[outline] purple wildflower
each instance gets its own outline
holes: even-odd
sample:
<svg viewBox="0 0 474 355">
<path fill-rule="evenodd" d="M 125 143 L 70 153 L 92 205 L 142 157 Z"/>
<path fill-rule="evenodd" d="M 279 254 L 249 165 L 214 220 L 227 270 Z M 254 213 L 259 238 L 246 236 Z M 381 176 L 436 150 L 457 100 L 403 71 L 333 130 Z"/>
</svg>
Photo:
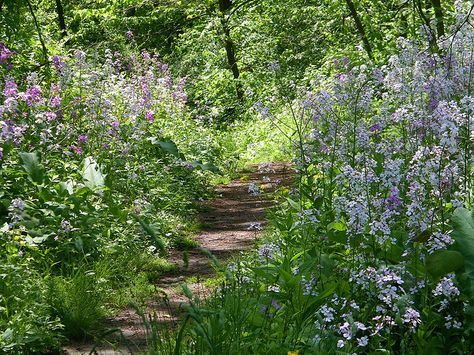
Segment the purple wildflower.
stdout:
<svg viewBox="0 0 474 355">
<path fill-rule="evenodd" d="M 413 332 L 419 324 L 421 323 L 420 316 L 419 312 L 414 309 L 410 307 L 406 311 L 402 318 L 402 319 L 404 323 L 409 325 Z"/>
<path fill-rule="evenodd" d="M 88 141 L 88 137 L 84 134 L 80 134 L 78 137 L 78 144 L 81 145 L 87 142 Z"/>
<path fill-rule="evenodd" d="M 82 148 L 74 145 L 71 145 L 70 148 L 74 153 L 78 155 L 82 155 L 83 151 Z"/>
<path fill-rule="evenodd" d="M 399 198 L 399 191 L 397 188 L 393 188 L 390 190 L 391 194 L 385 199 L 386 207 L 390 210 L 396 209 L 401 203 L 401 201 Z"/>
<path fill-rule="evenodd" d="M 72 229 L 72 225 L 71 225 L 70 221 L 63 219 L 61 222 L 61 226 L 62 232 L 67 233 L 69 233 Z"/>
<path fill-rule="evenodd" d="M 153 111 L 146 111 L 145 115 L 145 119 L 150 123 L 153 123 L 155 118 L 154 113 Z"/>
<path fill-rule="evenodd" d="M 262 257 L 269 259 L 273 259 L 273 254 L 275 246 L 274 244 L 263 244 L 260 248 L 258 252 L 258 254 Z"/>
<path fill-rule="evenodd" d="M 374 133 L 372 134 L 376 134 L 380 133 L 381 129 L 381 127 L 379 123 L 376 123 L 369 128 L 369 132 Z"/>
<path fill-rule="evenodd" d="M 271 304 L 275 309 L 277 311 L 281 309 L 282 308 L 279 304 L 275 299 L 272 299 Z"/>
<path fill-rule="evenodd" d="M 61 104 L 61 98 L 59 96 L 55 95 L 54 94 L 51 98 L 50 103 L 51 107 L 56 108 L 58 108 Z"/>
<path fill-rule="evenodd" d="M 55 112 L 49 111 L 50 112 L 46 112 L 47 121 L 50 122 L 51 122 L 57 119 L 57 114 Z"/>
<path fill-rule="evenodd" d="M 15 97 L 17 93 L 17 85 L 14 80 L 9 80 L 7 81 L 6 81 L 3 93 L 6 98 L 13 97 Z"/>
<path fill-rule="evenodd" d="M 61 75 L 63 71 L 65 66 L 63 62 L 61 57 L 57 55 L 54 55 L 52 58 L 53 65 L 57 71 L 58 71 Z"/>
<path fill-rule="evenodd" d="M 5 44 L 0 42 L 0 64 L 5 64 L 9 58 L 13 55 L 13 52 L 4 45 Z"/>
<path fill-rule="evenodd" d="M 24 100 L 27 104 L 30 108 L 33 104 L 38 103 L 41 101 L 41 89 L 38 85 L 34 85 L 26 90 L 24 94 Z"/>
</svg>

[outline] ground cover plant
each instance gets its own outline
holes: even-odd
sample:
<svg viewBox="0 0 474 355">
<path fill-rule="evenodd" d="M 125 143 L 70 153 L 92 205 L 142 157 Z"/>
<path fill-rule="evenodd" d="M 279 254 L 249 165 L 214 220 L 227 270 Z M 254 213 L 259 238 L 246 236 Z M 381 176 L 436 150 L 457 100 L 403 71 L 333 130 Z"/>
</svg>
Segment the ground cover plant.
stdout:
<svg viewBox="0 0 474 355">
<path fill-rule="evenodd" d="M 131 281 L 137 266 L 123 257 L 140 251 L 150 255 L 166 253 L 167 247 L 185 237 L 190 224 L 185 222 L 195 200 L 206 196 L 206 184 L 202 176 L 209 171 L 220 172 L 213 162 L 218 154 L 218 144 L 212 142 L 212 135 L 189 118 L 184 109 L 186 98 L 183 88 L 183 80 L 174 80 L 157 56 L 144 52 L 138 56 L 122 57 L 120 53 L 107 52 L 103 63 L 95 62 L 79 50 L 72 56 L 52 56 L 51 81 L 45 80 L 41 73 L 32 72 L 25 76 L 15 75 L 15 53 L 1 44 L 3 81 L 1 113 L 0 158 L 0 199 L 2 262 L 9 271 L 2 274 L 2 335 L 0 343 L 3 350 L 39 350 L 57 346 L 62 327 L 69 336 L 86 335 L 106 312 L 104 308 L 114 287 Z M 24 279 L 11 279 L 16 269 L 26 274 Z M 45 327 L 45 336 L 38 336 L 36 327 Z M 40 294 L 50 293 L 52 297 L 36 296 L 35 286 Z M 15 326 L 16 318 L 21 319 L 22 327 Z M 103 257 L 115 261 L 104 264 Z M 18 290 L 28 290 L 22 298 Z M 42 311 L 34 312 L 36 303 Z M 48 328 L 52 333 L 50 341 L 47 335 Z"/>
<path fill-rule="evenodd" d="M 269 232 L 268 241 L 245 259 L 227 267 L 227 280 L 208 304 L 192 302 L 189 311 L 190 353 L 250 353 L 263 354 L 288 353 L 405 353 L 409 354 L 470 353 L 472 349 L 473 302 L 472 285 L 472 251 L 474 215 L 472 211 L 474 152 L 472 84 L 473 31 L 471 26 L 459 26 L 469 20 L 469 8 L 462 8 L 452 35 L 439 43 L 440 51 L 428 51 L 422 41 L 399 40 L 399 53 L 391 57 L 383 67 L 354 65 L 344 58 L 333 61 L 333 77 L 315 76 L 312 89 L 303 88 L 298 101 L 289 101 L 285 113 L 294 119 L 300 181 L 293 191 L 280 197 L 285 201 L 272 215 L 273 228 Z M 277 110 L 267 107 L 262 110 L 264 116 L 279 125 Z"/>
</svg>

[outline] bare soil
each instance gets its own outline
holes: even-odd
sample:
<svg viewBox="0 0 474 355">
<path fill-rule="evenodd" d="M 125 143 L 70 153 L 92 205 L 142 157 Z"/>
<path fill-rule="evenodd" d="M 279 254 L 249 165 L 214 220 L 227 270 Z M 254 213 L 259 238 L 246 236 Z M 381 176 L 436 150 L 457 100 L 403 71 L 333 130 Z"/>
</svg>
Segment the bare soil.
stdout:
<svg viewBox="0 0 474 355">
<path fill-rule="evenodd" d="M 213 290 L 204 282 L 215 274 L 212 262 L 203 248 L 213 254 L 221 263 L 252 247 L 266 223 L 265 211 L 274 205 L 273 193 L 279 188 L 289 186 L 294 175 L 294 171 L 289 163 L 269 163 L 249 167 L 249 172 L 242 172 L 242 177 L 227 184 L 216 186 L 215 190 L 217 197 L 210 201 L 203 202 L 203 211 L 199 216 L 203 228 L 194 236 L 200 247 L 186 251 L 172 250 L 170 254 L 170 260 L 177 265 L 176 269 L 163 276 L 157 283 L 158 293 L 154 299 L 149 301 L 145 314 L 147 318 L 152 317 L 166 328 L 173 328 L 177 326 L 183 311 L 183 305 L 189 301 L 183 293 L 181 285 L 185 282 L 192 293 L 203 299 Z M 147 348 L 147 330 L 142 318 L 132 309 L 126 309 L 118 315 L 107 320 L 106 327 L 117 330 L 97 344 L 85 343 L 71 344 L 63 349 L 65 354 L 142 354 Z M 187 253 L 187 264 L 183 260 L 183 253 Z"/>
</svg>

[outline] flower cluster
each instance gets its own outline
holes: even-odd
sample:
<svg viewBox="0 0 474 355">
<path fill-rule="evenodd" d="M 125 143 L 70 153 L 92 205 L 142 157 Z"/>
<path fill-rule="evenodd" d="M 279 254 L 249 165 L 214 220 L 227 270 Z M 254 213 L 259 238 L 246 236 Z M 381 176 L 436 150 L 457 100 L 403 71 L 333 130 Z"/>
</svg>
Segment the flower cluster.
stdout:
<svg viewBox="0 0 474 355">
<path fill-rule="evenodd" d="M 391 57 L 387 65 L 374 69 L 363 65 L 350 68 L 347 62 L 342 68 L 338 62 L 335 70 L 342 70 L 331 79 L 318 81 L 313 91 L 304 91 L 302 100 L 294 104 L 293 112 L 300 109 L 310 129 L 300 134 L 306 138 L 298 143 L 299 150 L 298 169 L 309 186 L 302 188 L 300 210 L 295 209 L 293 227 L 303 236 L 312 237 L 311 241 L 326 254 L 339 252 L 337 282 L 347 288 L 345 293 L 322 306 L 316 314 L 316 327 L 322 339 L 329 334 L 338 337 L 336 347 L 362 348 L 371 344 L 374 337 L 378 343 L 395 328 L 414 338 L 418 328 L 432 326 L 439 330 L 439 324 L 424 322 L 428 316 L 420 310 L 431 308 L 450 330 L 462 329 L 464 322 L 460 302 L 462 290 L 458 288 L 455 274 L 449 274 L 435 283 L 424 275 L 429 274 L 430 261 L 454 243 L 450 216 L 457 207 L 472 207 L 474 188 L 474 128 L 471 80 L 473 72 L 472 51 L 466 43 L 472 43 L 474 32 L 470 26 L 462 26 L 446 51 L 449 55 L 421 50 L 420 43 L 399 39 L 400 53 Z M 319 295 L 313 279 L 301 279 L 306 295 Z M 349 305 L 364 299 L 364 307 L 354 308 Z"/>
</svg>

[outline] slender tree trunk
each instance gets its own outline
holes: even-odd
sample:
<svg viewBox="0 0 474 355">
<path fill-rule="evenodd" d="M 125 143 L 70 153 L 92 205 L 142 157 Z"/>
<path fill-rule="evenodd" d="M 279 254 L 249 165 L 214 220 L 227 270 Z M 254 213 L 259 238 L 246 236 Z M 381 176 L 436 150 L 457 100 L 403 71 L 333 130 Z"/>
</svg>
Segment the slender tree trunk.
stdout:
<svg viewBox="0 0 474 355">
<path fill-rule="evenodd" d="M 65 37 L 67 34 L 65 20 L 63 7 L 61 1 L 62 0 L 56 0 L 56 10 L 58 17 L 59 26 L 61 33 L 61 37 Z"/>
<path fill-rule="evenodd" d="M 224 44 L 226 52 L 227 60 L 229 66 L 232 72 L 235 81 L 236 87 L 236 94 L 240 102 L 244 100 L 243 88 L 239 80 L 240 73 L 235 53 L 235 46 L 230 35 L 230 30 L 227 22 L 226 13 L 232 8 L 232 4 L 231 0 L 219 0 L 219 8 L 221 15 L 221 21 L 222 29 L 224 33 Z"/>
<path fill-rule="evenodd" d="M 414 0 L 414 6 L 416 11 L 418 12 L 426 27 L 429 32 L 429 43 L 430 49 L 434 52 L 438 52 L 439 48 L 437 43 L 437 39 L 433 29 L 431 27 L 430 21 L 426 16 L 423 10 L 423 8 L 421 0 Z"/>
<path fill-rule="evenodd" d="M 437 35 L 438 39 L 445 34 L 444 22 L 444 18 L 441 4 L 441 0 L 431 0 L 434 9 L 435 17 L 437 22 L 436 27 L 437 25 Z"/>
<path fill-rule="evenodd" d="M 360 19 L 354 4 L 352 0 L 346 0 L 346 3 L 356 25 L 357 30 L 359 33 L 363 42 L 364 49 L 365 49 L 370 59 L 374 60 L 373 55 L 372 48 L 368 39 L 363 25 Z"/>
<path fill-rule="evenodd" d="M 45 44 L 40 27 L 39 26 L 37 19 L 30 0 L 27 0 L 28 7 L 31 15 L 33 19 L 38 35 L 41 44 L 45 62 L 44 64 L 49 68 L 49 64 L 48 51 Z"/>
</svg>

